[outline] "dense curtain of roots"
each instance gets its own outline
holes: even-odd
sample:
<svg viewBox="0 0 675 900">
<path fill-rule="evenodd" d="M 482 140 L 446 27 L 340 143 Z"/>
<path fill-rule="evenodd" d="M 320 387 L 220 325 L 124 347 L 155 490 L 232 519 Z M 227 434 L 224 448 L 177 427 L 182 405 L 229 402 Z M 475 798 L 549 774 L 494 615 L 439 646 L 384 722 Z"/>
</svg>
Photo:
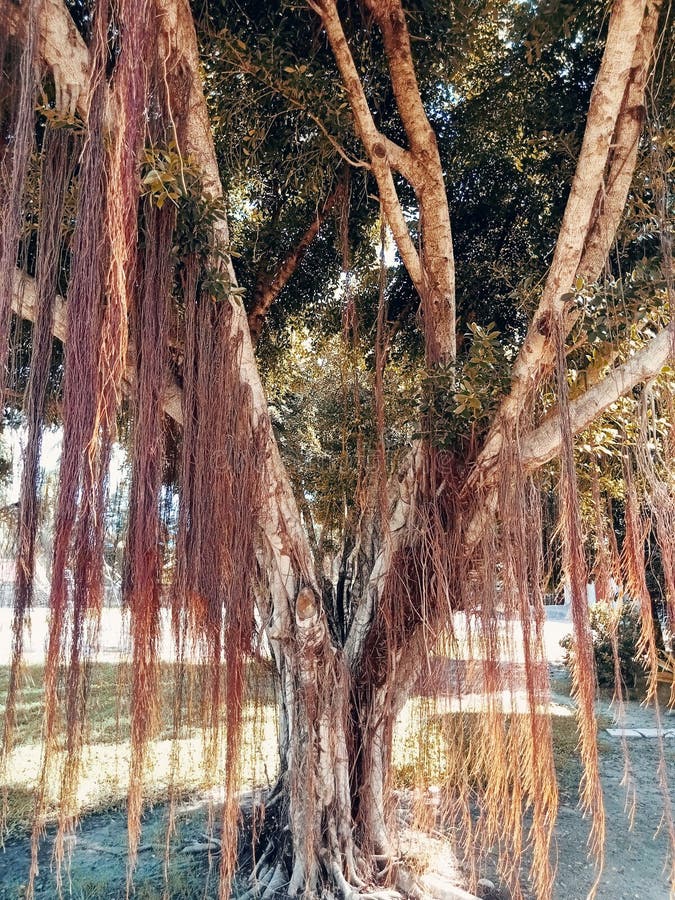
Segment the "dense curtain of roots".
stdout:
<svg viewBox="0 0 675 900">
<path fill-rule="evenodd" d="M 624 474 L 626 485 L 625 534 L 622 556 L 625 584 L 631 597 L 638 602 L 640 611 L 640 636 L 635 654 L 644 660 L 647 675 L 646 702 L 653 705 L 658 732 L 659 759 L 657 776 L 663 802 L 662 825 L 668 836 L 671 856 L 670 867 L 671 883 L 675 883 L 675 823 L 673 817 L 672 799 L 667 776 L 666 757 L 662 729 L 662 715 L 657 689 L 657 674 L 658 670 L 656 625 L 652 609 L 652 603 L 646 580 L 645 543 L 649 527 L 641 513 L 631 463 L 626 459 L 624 463 Z"/>
<path fill-rule="evenodd" d="M 396 552 L 384 589 L 378 618 L 368 637 L 361 670 L 354 677 L 363 718 L 358 724 L 361 746 L 360 765 L 384 773 L 386 784 L 377 785 L 362 771 L 358 811 L 361 831 L 372 842 L 364 849 L 384 853 L 380 835 L 393 832 L 390 767 L 381 763 L 391 758 L 395 719 L 416 682 L 419 694 L 430 702 L 419 729 L 419 801 L 414 801 L 413 821 L 425 828 L 449 825 L 458 836 L 461 854 L 476 876 L 482 852 L 498 846 L 501 868 L 515 895 L 519 895 L 523 851 L 532 850 L 531 875 L 539 897 L 549 896 L 554 875 L 550 854 L 557 803 L 557 790 L 548 707 L 549 685 L 543 638 L 542 567 L 540 497 L 533 483 L 523 475 L 516 444 L 507 441 L 501 458 L 503 477 L 494 531 L 488 530 L 470 559 L 464 551 L 462 521 L 467 512 L 460 501 L 461 472 L 448 454 L 428 450 L 421 474 L 423 496 L 436 498 L 433 502 L 417 500 L 414 524 L 403 547 Z M 384 790 L 385 829 L 377 819 L 379 812 L 372 791 Z M 528 831 L 523 824 L 526 812 L 531 817 Z M 442 796 L 427 794 L 430 786 Z"/>
<path fill-rule="evenodd" d="M 223 727 L 225 732 L 224 801 L 221 820 L 221 895 L 226 897 L 234 869 L 238 818 L 237 789 L 240 778 L 240 747 L 246 659 L 252 647 L 253 615 L 252 575 L 256 566 L 254 538 L 259 507 L 259 480 L 263 458 L 263 445 L 253 426 L 248 389 L 241 385 L 238 373 L 240 348 L 231 331 L 231 308 L 201 291 L 196 260 L 187 261 L 182 277 L 184 313 L 183 408 L 180 497 L 175 574 L 171 592 L 174 635 L 179 652 L 179 685 L 186 684 L 185 657 L 198 661 L 202 672 L 197 700 L 198 723 L 204 734 L 204 776 L 211 784 L 220 773 L 219 751 Z M 174 732 L 177 740 L 183 726 L 182 697 L 177 697 Z"/>
<path fill-rule="evenodd" d="M 63 441 L 53 551 L 41 769 L 37 791 L 29 894 L 33 891 L 40 837 L 52 799 L 50 786 L 58 779 L 58 829 L 55 852 L 59 882 L 66 835 L 76 819 L 90 673 L 103 597 L 102 565 L 108 471 L 123 383 L 130 361 L 134 371 L 131 410 L 131 483 L 122 597 L 131 617 L 131 761 L 129 791 L 129 874 L 131 878 L 139 836 L 147 747 L 157 728 L 158 648 L 163 578 L 162 537 L 162 484 L 165 473 L 162 401 L 166 378 L 174 272 L 175 208 L 143 203 L 143 240 L 138 239 L 140 152 L 146 136 L 145 110 L 152 109 L 151 138 L 167 141 L 172 135 L 167 59 L 156 56 L 167 49 L 158 39 L 150 4 L 120 3 L 111 8 L 98 3 L 91 32 L 92 88 L 86 135 L 78 160 L 71 131 L 48 131 L 44 140 L 36 272 L 36 325 L 26 409 L 28 444 L 22 484 L 13 661 L 3 741 L 3 765 L 10 750 L 25 621 L 32 594 L 42 409 L 49 368 L 53 303 L 60 273 L 63 204 L 77 158 L 77 223 L 69 246 L 68 323 L 62 402 Z M 205 736 L 205 772 L 213 782 L 219 775 L 221 735 L 225 744 L 224 785 L 226 800 L 222 817 L 222 894 L 227 894 L 236 856 L 237 794 L 245 666 L 253 628 L 252 573 L 255 569 L 254 539 L 263 443 L 256 435 L 247 390 L 239 383 L 239 342 L 232 336 L 231 307 L 201 288 L 203 259 L 186 260 L 182 277 L 185 328 L 183 362 L 185 428 L 179 493 L 178 559 L 171 595 L 179 661 L 188 647 L 201 666 L 198 705 Z M 3 129 L 13 134 L 12 150 L 3 150 L 2 243 L 3 301 L 9 311 L 23 215 L 22 190 L 34 137 L 36 4 L 30 4 L 29 38 L 21 55 L 21 89 L 14 109 L 3 110 Z M 3 45 L 3 72 L 13 62 L 4 58 L 17 48 Z M 179 666 L 177 719 L 185 673 Z"/>
<path fill-rule="evenodd" d="M 64 204 L 71 178 L 78 144 L 67 131 L 47 131 L 42 152 L 40 227 L 38 233 L 36 270 L 36 302 L 30 370 L 25 402 L 27 437 L 20 488 L 11 668 L 7 694 L 2 749 L 2 771 L 11 752 L 23 651 L 24 627 L 32 605 L 36 542 L 39 520 L 39 467 L 44 407 L 51 358 L 53 311 L 59 276 L 62 250 L 61 235 Z"/>
<path fill-rule="evenodd" d="M 54 776 L 55 751 L 64 750 L 60 772 L 58 832 L 55 850 L 59 873 L 66 830 L 72 828 L 77 814 L 76 796 L 84 737 L 89 665 L 97 642 L 98 621 L 102 600 L 103 515 L 112 431 L 109 374 L 110 359 L 101 346 L 107 268 L 110 246 L 106 225 L 107 160 L 104 125 L 106 113 L 107 9 L 100 7 L 94 25 L 92 74 L 93 84 L 89 129 L 79 165 L 77 223 L 71 246 L 72 258 L 67 300 L 68 330 L 62 404 L 63 436 L 51 577 L 49 636 L 45 664 L 45 690 L 41 771 L 37 790 L 30 885 L 31 892 L 37 870 L 38 844 L 44 821 L 49 785 Z M 58 696 L 63 663 L 65 667 L 63 710 Z M 65 734 L 62 746 L 57 741 L 61 715 Z"/>
<path fill-rule="evenodd" d="M 163 87 L 158 90 L 159 66 L 152 53 L 159 39 L 150 3 L 121 0 L 115 11 L 115 26 L 121 33 L 120 50 L 111 84 L 111 105 L 116 117 L 116 126 L 110 141 L 108 166 L 107 229 L 110 245 L 106 309 L 101 338 L 102 356 L 110 361 L 105 384 L 105 427 L 112 434 L 127 363 L 127 313 L 133 346 L 135 389 L 132 399 L 131 480 L 123 591 L 123 602 L 129 609 L 132 652 L 131 688 L 131 756 L 128 798 L 129 879 L 133 873 L 140 829 L 143 779 L 149 741 L 157 724 L 157 655 L 162 578 L 161 525 L 161 491 L 164 468 L 164 436 L 162 399 L 168 355 L 168 309 L 173 275 L 172 248 L 175 215 L 172 208 L 159 210 L 146 203 L 142 261 L 137 260 L 139 157 L 146 135 L 144 119 L 154 93 L 157 106 L 166 106 Z"/>
<path fill-rule="evenodd" d="M 160 636 L 160 617 L 162 578 L 161 501 L 165 443 L 162 398 L 168 355 L 167 333 L 168 309 L 172 279 L 171 248 L 173 237 L 174 213 L 170 206 L 159 210 L 148 205 L 145 212 L 144 252 L 138 300 L 131 312 L 131 332 L 135 351 L 136 387 L 133 398 L 133 423 L 132 470 L 123 593 L 125 605 L 129 607 L 132 656 L 130 684 L 132 754 L 128 802 L 130 869 L 133 868 L 140 829 L 143 779 L 148 743 L 155 731 L 158 712 L 158 643 Z"/>
<path fill-rule="evenodd" d="M 451 640 L 464 640 L 468 665 L 456 690 L 468 694 L 466 705 L 460 700 L 457 722 L 450 718 L 442 746 L 449 748 L 449 779 L 458 784 L 448 795 L 446 815 L 457 824 L 464 838 L 464 855 L 476 873 L 482 848 L 499 847 L 500 866 L 515 896 L 519 895 L 523 851 L 531 850 L 530 875 L 538 896 L 550 896 L 554 874 L 550 852 L 557 805 L 557 789 L 549 712 L 549 681 L 543 639 L 544 608 L 542 591 L 541 500 L 536 485 L 522 473 L 516 436 L 503 447 L 500 464 L 506 477 L 502 479 L 497 504 L 495 530 L 483 537 L 470 568 L 463 567 L 461 604 L 466 616 L 464 637 L 449 632 Z M 470 701 L 475 691 L 481 699 L 476 705 Z M 472 818 L 473 803 L 479 815 Z"/>
</svg>

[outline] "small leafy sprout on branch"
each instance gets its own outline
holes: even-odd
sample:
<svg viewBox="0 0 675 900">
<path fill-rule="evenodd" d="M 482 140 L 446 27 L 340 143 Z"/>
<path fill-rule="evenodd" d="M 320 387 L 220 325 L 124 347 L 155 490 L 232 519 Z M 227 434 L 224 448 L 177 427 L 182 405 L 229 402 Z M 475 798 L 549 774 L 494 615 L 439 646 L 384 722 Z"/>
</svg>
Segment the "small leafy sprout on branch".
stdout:
<svg viewBox="0 0 675 900">
<path fill-rule="evenodd" d="M 151 146 L 145 149 L 141 177 L 141 195 L 160 210 L 168 200 L 176 206 L 176 220 L 173 252 L 180 263 L 190 258 L 198 260 L 202 268 L 201 291 L 217 303 L 233 297 L 240 301 L 243 289 L 233 285 L 227 269 L 232 253 L 216 242 L 217 224 L 227 218 L 223 197 L 212 197 L 203 191 L 201 172 L 192 159 L 181 155 L 176 143 L 173 139 L 166 147 Z"/>
<path fill-rule="evenodd" d="M 166 148 L 152 146 L 145 148 L 141 174 L 142 196 L 146 196 L 160 210 L 166 201 L 170 199 L 177 207 L 179 201 L 192 196 L 201 196 L 202 192 L 199 171 L 190 158 L 181 156 L 176 143 L 172 139 Z"/>
<path fill-rule="evenodd" d="M 421 417 L 427 421 L 430 440 L 441 450 L 454 450 L 465 437 L 485 431 L 508 381 L 508 364 L 495 323 L 491 322 L 484 327 L 474 323 L 469 324 L 470 347 L 467 356 L 455 366 L 437 367 L 427 375 L 422 384 L 420 410 Z"/>
</svg>

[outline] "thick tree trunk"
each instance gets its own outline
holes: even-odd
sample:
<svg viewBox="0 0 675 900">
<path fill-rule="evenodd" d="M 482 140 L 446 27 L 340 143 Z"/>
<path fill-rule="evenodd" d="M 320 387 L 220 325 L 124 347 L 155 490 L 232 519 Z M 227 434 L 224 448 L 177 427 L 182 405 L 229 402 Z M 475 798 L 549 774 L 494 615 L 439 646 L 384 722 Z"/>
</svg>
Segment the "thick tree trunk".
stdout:
<svg viewBox="0 0 675 900">
<path fill-rule="evenodd" d="M 397 711 L 391 704 L 387 685 L 382 685 L 377 688 L 359 692 L 359 706 L 355 714 L 359 723 L 360 750 L 354 766 L 359 781 L 355 786 L 355 795 L 358 799 L 358 820 L 361 831 L 363 844 L 371 853 L 388 861 L 393 860 L 395 852 L 392 840 L 394 831 L 389 800 L 389 790 L 391 783 L 392 740 Z"/>
<path fill-rule="evenodd" d="M 311 615 L 299 625 L 302 635 L 299 646 L 291 648 L 280 636 L 273 639 L 280 670 L 280 703 L 282 710 L 282 776 L 271 796 L 266 816 L 273 824 L 267 833 L 263 832 L 258 858 L 265 861 L 254 873 L 252 887 L 270 894 L 275 885 L 286 884 L 291 897 L 326 885 L 345 898 L 355 897 L 366 889 L 372 894 L 396 880 L 396 849 L 388 802 L 393 730 L 399 707 L 392 704 L 390 685 L 358 685 L 340 651 L 320 645 L 328 639 Z"/>
<path fill-rule="evenodd" d="M 254 873 L 255 880 L 262 880 L 264 891 L 271 893 L 274 885 L 285 884 L 290 896 L 316 891 L 320 884 L 330 883 L 345 897 L 365 886 L 365 868 L 358 850 L 353 820 L 351 772 L 353 768 L 353 743 L 350 738 L 352 692 L 350 675 L 343 654 L 332 647 L 317 608 L 313 592 L 306 588 L 300 592 L 297 603 L 295 636 L 272 629 L 270 636 L 280 675 L 279 688 L 282 725 L 281 759 L 282 771 L 280 782 L 271 799 L 274 825 L 269 835 L 263 835 L 262 855 L 265 860 L 265 870 Z M 290 835 L 290 842 L 283 840 L 284 828 Z"/>
</svg>

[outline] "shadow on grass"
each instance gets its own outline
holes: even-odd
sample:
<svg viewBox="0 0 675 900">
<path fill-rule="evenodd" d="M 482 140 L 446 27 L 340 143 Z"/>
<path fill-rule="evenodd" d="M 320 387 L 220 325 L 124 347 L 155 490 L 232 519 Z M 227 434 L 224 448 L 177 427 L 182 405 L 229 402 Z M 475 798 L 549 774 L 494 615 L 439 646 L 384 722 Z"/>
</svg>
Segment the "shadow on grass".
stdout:
<svg viewBox="0 0 675 900">
<path fill-rule="evenodd" d="M 119 743 L 129 737 L 130 707 L 130 663 L 95 663 L 91 667 L 87 713 L 89 743 Z M 44 690 L 44 665 L 30 665 L 22 669 L 22 687 L 18 697 L 16 729 L 14 736 L 14 746 L 39 742 L 41 737 Z M 173 710 L 177 665 L 173 663 L 160 663 L 159 722 L 155 740 L 171 739 L 173 733 Z M 252 659 L 247 666 L 247 689 L 249 698 L 259 704 L 271 704 L 275 702 L 274 675 L 271 665 Z M 199 666 L 191 665 L 185 667 L 186 681 L 191 688 L 184 697 L 182 712 L 187 722 L 192 698 L 197 696 L 202 676 Z M 5 703 L 9 679 L 9 666 L 0 666 L 0 715 L 4 715 Z"/>
</svg>

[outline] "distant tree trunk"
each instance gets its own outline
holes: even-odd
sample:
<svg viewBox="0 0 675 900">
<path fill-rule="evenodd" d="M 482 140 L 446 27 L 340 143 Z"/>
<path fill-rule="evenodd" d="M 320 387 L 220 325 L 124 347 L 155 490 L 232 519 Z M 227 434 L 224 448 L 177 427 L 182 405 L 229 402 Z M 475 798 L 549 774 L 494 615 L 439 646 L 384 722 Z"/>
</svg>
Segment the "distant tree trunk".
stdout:
<svg viewBox="0 0 675 900">
<path fill-rule="evenodd" d="M 346 184 L 344 179 L 328 196 L 315 214 L 310 225 L 292 248 L 272 272 L 267 272 L 260 277 L 254 289 L 251 308 L 248 314 L 248 324 L 252 342 L 256 344 L 259 338 L 266 318 L 274 302 L 292 277 L 334 206 L 345 193 Z"/>
</svg>

